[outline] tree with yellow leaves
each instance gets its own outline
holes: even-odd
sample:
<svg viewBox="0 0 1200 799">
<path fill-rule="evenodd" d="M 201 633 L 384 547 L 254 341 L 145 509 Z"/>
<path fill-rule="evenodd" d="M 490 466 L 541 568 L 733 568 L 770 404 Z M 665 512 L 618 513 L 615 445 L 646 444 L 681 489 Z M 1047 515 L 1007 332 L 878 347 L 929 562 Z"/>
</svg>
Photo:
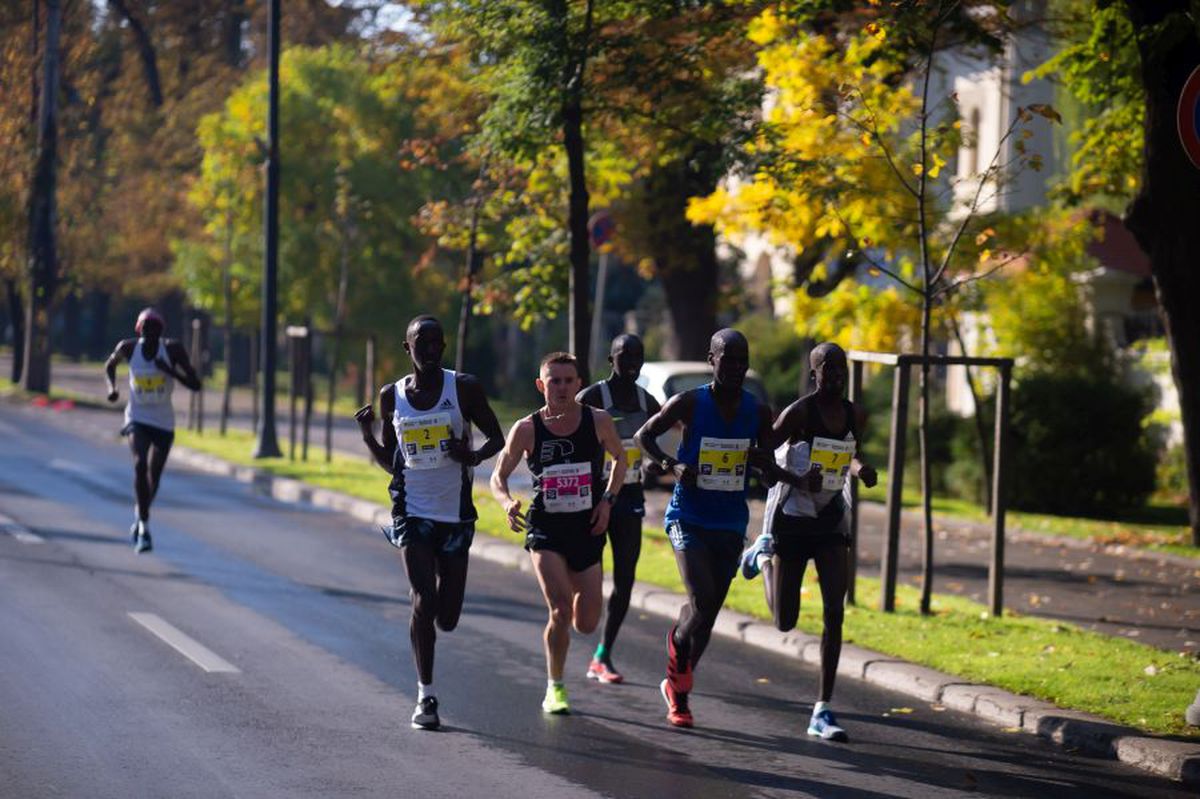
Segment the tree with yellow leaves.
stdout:
<svg viewBox="0 0 1200 799">
<path fill-rule="evenodd" d="M 690 206 L 693 221 L 715 224 L 732 239 L 750 233 L 766 235 L 774 244 L 788 246 L 821 277 L 828 271 L 848 273 L 865 264 L 871 273 L 888 277 L 888 287 L 880 290 L 845 281 L 819 302 L 802 294 L 797 301 L 798 324 L 827 338 L 858 346 L 899 345 L 919 336 L 920 355 L 929 358 L 934 315 L 964 286 L 993 274 L 1020 256 L 1021 245 L 998 238 L 997 227 L 982 211 L 1020 168 L 1040 169 L 1040 156 L 1026 150 L 1024 129 L 1038 117 L 1058 118 L 1047 105 L 1019 109 L 999 142 L 1002 149 L 1013 137 L 1017 158 L 1004 163 L 1001 149 L 974 174 L 948 180 L 940 174 L 964 140 L 977 132 L 963 129 L 954 95 L 936 97 L 931 91 L 939 59 L 951 51 L 998 52 L 1013 21 L 995 4 L 938 0 L 866 5 L 825 0 L 782 0 L 765 9 L 749 29 L 770 97 L 760 131 L 747 153 L 749 168 L 738 180 Z M 927 436 L 930 386 L 928 360 L 920 369 L 919 429 L 925 521 L 925 549 L 922 611 L 928 613 L 931 593 L 932 513 Z"/>
</svg>

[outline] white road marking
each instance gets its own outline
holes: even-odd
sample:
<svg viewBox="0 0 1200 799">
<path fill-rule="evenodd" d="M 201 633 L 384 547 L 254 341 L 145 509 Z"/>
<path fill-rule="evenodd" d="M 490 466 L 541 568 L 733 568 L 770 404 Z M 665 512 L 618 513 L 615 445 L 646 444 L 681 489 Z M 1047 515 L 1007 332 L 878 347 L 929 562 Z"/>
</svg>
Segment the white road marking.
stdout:
<svg viewBox="0 0 1200 799">
<path fill-rule="evenodd" d="M 19 542 L 27 544 L 37 544 L 44 543 L 45 539 L 29 530 L 10 517 L 0 514 L 0 530 L 9 534 Z"/>
<path fill-rule="evenodd" d="M 239 669 L 158 616 L 151 613 L 129 612 L 129 617 L 186 657 L 205 671 L 211 673 L 240 673 Z"/>
<path fill-rule="evenodd" d="M 48 465 L 51 469 L 76 473 L 89 474 L 90 470 L 83 466 L 74 462 L 56 458 L 50 461 Z"/>
</svg>

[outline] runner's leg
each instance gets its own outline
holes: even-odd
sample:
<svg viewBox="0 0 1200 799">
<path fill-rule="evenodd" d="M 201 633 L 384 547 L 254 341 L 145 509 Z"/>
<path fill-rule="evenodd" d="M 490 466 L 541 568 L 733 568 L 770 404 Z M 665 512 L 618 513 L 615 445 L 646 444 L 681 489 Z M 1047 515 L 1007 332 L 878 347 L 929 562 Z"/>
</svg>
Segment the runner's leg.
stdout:
<svg viewBox="0 0 1200 799">
<path fill-rule="evenodd" d="M 419 682 L 426 685 L 432 684 L 436 634 L 435 623 L 439 610 L 436 574 L 436 558 L 431 544 L 423 540 L 418 540 L 400 547 L 409 582 L 412 607 L 410 622 L 410 636 Z"/>
<path fill-rule="evenodd" d="M 148 453 L 151 446 L 150 435 L 138 425 L 134 425 L 128 437 L 130 449 L 134 459 L 134 485 L 138 519 L 144 521 L 148 520 L 149 510 L 152 494 L 149 473 Z"/>
<path fill-rule="evenodd" d="M 579 573 L 568 571 L 573 593 L 572 606 L 572 619 L 574 628 L 581 634 L 589 634 L 595 630 L 598 625 L 603 606 L 602 583 L 602 564 L 598 562 Z"/>
<path fill-rule="evenodd" d="M 156 443 L 151 447 L 149 455 L 149 487 L 150 491 L 149 500 L 151 504 L 157 494 L 163 472 L 174 440 L 168 440 Z M 149 502 L 147 508 L 148 514 Z"/>
<path fill-rule="evenodd" d="M 534 568 L 548 608 L 548 620 L 544 633 L 544 643 L 548 678 L 557 682 L 562 680 L 564 666 L 570 641 L 570 628 L 572 623 L 574 588 L 565 559 L 559 553 L 546 550 L 535 550 L 530 553 Z"/>
<path fill-rule="evenodd" d="M 692 669 L 697 664 L 707 645 L 711 635 L 711 631 L 729 588 L 731 576 L 726 577 L 724 568 L 715 562 L 714 552 L 704 546 L 675 551 L 676 561 L 690 602 L 681 610 L 674 637 L 677 656 L 680 661 L 689 663 Z"/>
<path fill-rule="evenodd" d="M 437 557 L 437 608 L 436 625 L 443 631 L 449 632 L 456 628 L 463 607 L 469 560 L 469 554 L 466 550 L 450 554 L 439 553 Z"/>
<path fill-rule="evenodd" d="M 848 583 L 847 550 L 845 546 L 838 544 L 820 548 L 814 557 L 824 608 L 823 631 L 821 642 L 821 664 L 820 701 L 829 702 L 832 696 L 842 644 L 842 630 L 844 615 L 844 600 Z"/>
<path fill-rule="evenodd" d="M 769 563 L 764 563 L 763 574 L 768 605 L 772 611 L 774 622 L 778 630 L 786 632 L 795 628 L 801 604 L 801 589 L 808 559 L 794 560 L 781 560 L 777 554 Z"/>
<path fill-rule="evenodd" d="M 607 607 L 607 614 L 602 641 L 606 656 L 610 656 L 619 630 L 627 613 L 636 572 L 636 566 L 640 556 L 642 519 L 638 516 L 624 514 L 613 517 L 609 533 L 613 562 L 613 587 Z"/>
</svg>

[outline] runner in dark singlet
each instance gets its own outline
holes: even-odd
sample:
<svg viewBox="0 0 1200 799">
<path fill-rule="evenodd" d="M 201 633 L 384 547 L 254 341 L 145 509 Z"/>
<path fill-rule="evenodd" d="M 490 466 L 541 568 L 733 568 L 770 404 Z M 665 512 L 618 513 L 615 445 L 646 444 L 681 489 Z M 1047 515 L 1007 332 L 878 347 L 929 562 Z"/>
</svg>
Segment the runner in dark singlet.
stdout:
<svg viewBox="0 0 1200 799">
<path fill-rule="evenodd" d="M 369 404 L 355 413 L 365 442 L 377 463 L 393 476 L 389 488 L 393 503 L 393 524 L 384 530 L 389 542 L 401 550 L 412 599 L 410 635 L 418 679 L 418 701 L 410 722 L 415 729 L 437 729 L 441 723 L 432 679 L 437 628 L 449 632 L 457 626 L 464 599 L 469 553 L 477 515 L 472 501 L 473 467 L 495 454 L 503 445 L 502 430 L 477 378 L 440 367 L 446 343 L 441 325 L 433 316 L 421 315 L 409 322 L 403 345 L 412 362 L 413 373 L 381 388 L 382 443 L 375 440 L 373 407 Z M 471 449 L 470 429 L 476 426 L 487 439 L 478 449 Z"/>
<path fill-rule="evenodd" d="M 120 433 L 127 437 L 134 461 L 135 520 L 130 530 L 131 541 L 137 553 L 149 552 L 153 545 L 148 523 L 150 507 L 157 493 L 163 472 L 174 438 L 174 410 L 172 404 L 172 387 L 175 380 L 194 392 L 201 389 L 201 381 L 190 363 L 186 350 L 179 341 L 164 338 L 165 320 L 154 308 L 145 308 L 140 313 L 135 324 L 136 339 L 125 339 L 119 342 L 105 364 L 108 401 L 114 403 L 120 398 L 116 383 L 116 367 L 123 359 L 129 363 L 129 399 L 125 409 L 125 424 Z"/>
<path fill-rule="evenodd" d="M 572 627 L 587 635 L 597 627 L 602 605 L 602 553 L 609 515 L 625 474 L 625 455 L 613 421 L 607 413 L 580 405 L 576 399 L 581 383 L 575 357 L 567 353 L 553 353 L 543 358 L 536 383 L 546 402 L 536 413 L 517 421 L 510 432 L 491 479 L 492 492 L 505 510 L 511 530 L 525 533 L 525 548 L 529 551 L 549 613 L 544 638 L 548 685 L 541 709 L 548 714 L 569 713 L 568 696 L 562 678 Z M 521 502 L 511 496 L 507 480 L 523 457 L 534 479 L 534 495 L 528 515 L 521 514 Z M 605 452 L 615 459 L 605 491 L 598 497 Z"/>
<path fill-rule="evenodd" d="M 837 344 L 827 343 L 816 346 L 810 355 L 811 379 L 816 389 L 787 407 L 774 425 L 768 445 L 774 447 L 777 464 L 785 469 L 789 476 L 772 487 L 764 515 L 764 532 L 742 556 L 742 572 L 748 579 L 763 571 L 765 596 L 779 631 L 793 630 L 799 615 L 801 586 L 808 560 L 815 562 L 824 610 L 819 698 L 813 710 L 807 734 L 827 740 L 847 741 L 846 732 L 840 727 L 830 707 L 842 641 L 843 608 L 848 578 L 848 533 L 845 523 L 846 503 L 843 494 L 851 475 L 859 477 L 868 488 L 876 484 L 876 471 L 858 456 L 866 423 L 866 410 L 844 398 L 848 374 L 846 355 Z"/>
<path fill-rule="evenodd" d="M 633 437 L 649 417 L 660 410 L 659 402 L 635 382 L 645 361 L 642 341 L 636 335 L 622 334 L 612 341 L 609 358 L 613 371 L 608 379 L 589 386 L 578 396 L 581 403 L 604 410 L 612 416 L 625 451 L 627 471 L 609 519 L 608 538 L 613 560 L 613 588 L 609 599 L 602 639 L 595 652 L 587 672 L 587 677 L 603 683 L 620 683 L 624 679 L 612 664 L 612 650 L 621 625 L 627 613 L 641 549 L 642 521 L 645 514 L 642 480 L 644 470 L 651 468 L 659 472 L 657 463 L 645 461 Z"/>
</svg>

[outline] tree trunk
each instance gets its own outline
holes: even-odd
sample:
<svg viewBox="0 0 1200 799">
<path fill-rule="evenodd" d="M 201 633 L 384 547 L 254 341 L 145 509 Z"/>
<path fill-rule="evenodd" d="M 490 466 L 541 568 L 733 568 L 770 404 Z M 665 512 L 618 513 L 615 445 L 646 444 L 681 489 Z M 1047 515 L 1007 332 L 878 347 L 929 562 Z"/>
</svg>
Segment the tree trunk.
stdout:
<svg viewBox="0 0 1200 799">
<path fill-rule="evenodd" d="M 56 199 L 57 179 L 57 100 L 59 84 L 59 40 L 61 13 L 60 0 L 46 0 L 46 16 L 42 90 L 39 112 L 37 155 L 29 202 L 29 264 L 30 286 L 27 299 L 25 342 L 26 362 L 21 386 L 28 391 L 48 393 L 50 386 L 50 312 L 57 281 Z"/>
<path fill-rule="evenodd" d="M 1195 223 L 1195 198 L 1200 195 L 1200 170 L 1189 162 L 1177 135 L 1176 108 L 1184 82 L 1200 61 L 1200 38 L 1187 15 L 1191 4 L 1183 0 L 1171 2 L 1125 4 L 1129 18 L 1140 35 L 1141 76 L 1146 102 L 1143 175 L 1140 190 L 1128 210 L 1127 225 L 1149 257 L 1160 311 L 1170 344 L 1172 373 L 1179 396 L 1189 488 L 1189 515 L 1193 545 L 1200 546 L 1200 316 L 1194 310 L 1195 297 L 1200 297 L 1200 270 L 1196 269 L 1195 255 L 1200 249 L 1200 228 Z M 1155 36 L 1144 35 L 1171 17 L 1174 21 L 1158 29 Z"/>
<path fill-rule="evenodd" d="M 11 382 L 15 385 L 20 385 L 22 378 L 24 363 L 24 347 L 25 341 L 24 306 L 16 280 L 10 278 L 5 280 L 9 309 L 9 314 L 13 331 L 13 356 L 10 376 Z"/>
<path fill-rule="evenodd" d="M 90 328 L 86 335 L 85 351 L 88 358 L 92 360 L 105 359 L 109 353 L 107 347 L 110 342 L 107 329 L 110 304 L 110 295 L 103 291 L 94 291 L 89 296 L 89 303 L 91 307 L 90 320 Z"/>
<path fill-rule="evenodd" d="M 922 303 L 921 365 L 919 383 L 920 396 L 919 407 L 919 436 L 923 518 L 922 537 L 923 548 L 920 611 L 923 616 L 931 613 L 931 603 L 933 576 L 933 531 L 931 465 L 929 454 L 928 431 L 930 408 L 930 365 L 928 360 L 930 355 L 931 298 L 927 287 Z"/>
<path fill-rule="evenodd" d="M 663 285 L 670 318 L 670 328 L 666 346 L 666 357 L 684 360 L 706 360 L 710 338 L 717 328 L 717 289 L 719 282 L 719 266 L 716 254 L 716 235 L 712 226 L 694 225 L 685 217 L 688 197 L 708 195 L 715 188 L 719 179 L 719 149 L 699 143 L 690 152 L 670 163 L 655 166 L 644 182 L 633 212 L 643 218 L 646 241 L 640 243 L 652 256 L 657 274 Z"/>
</svg>

